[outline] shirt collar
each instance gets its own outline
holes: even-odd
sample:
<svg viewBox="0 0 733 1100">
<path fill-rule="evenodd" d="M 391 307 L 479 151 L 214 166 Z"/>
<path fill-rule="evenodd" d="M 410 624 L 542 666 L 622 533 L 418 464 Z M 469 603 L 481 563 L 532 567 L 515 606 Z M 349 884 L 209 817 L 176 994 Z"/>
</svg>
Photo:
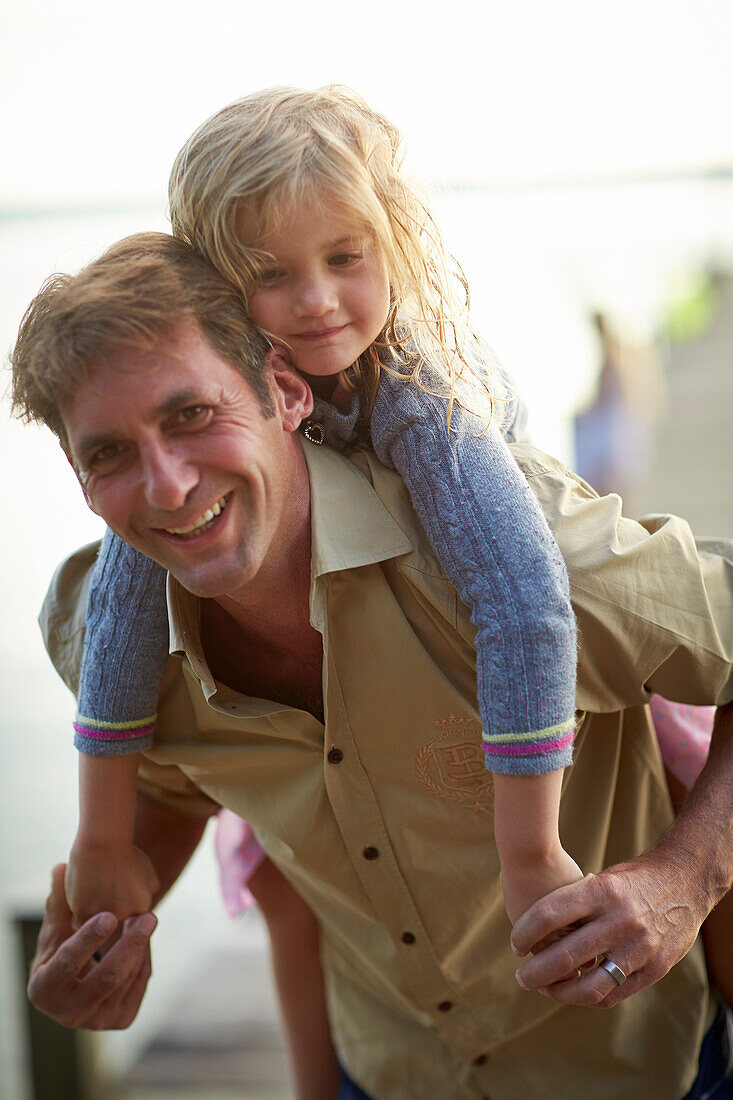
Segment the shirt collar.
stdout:
<svg viewBox="0 0 733 1100">
<path fill-rule="evenodd" d="M 328 573 L 377 563 L 411 552 L 412 544 L 379 498 L 365 475 L 353 462 L 334 450 L 305 442 L 303 446 L 311 484 L 312 574 L 313 579 Z"/>
<path fill-rule="evenodd" d="M 412 544 L 377 495 L 369 481 L 354 462 L 328 447 L 321 447 L 305 441 L 303 446 L 311 487 L 311 528 L 312 532 L 311 575 L 314 580 L 328 573 L 370 565 L 409 553 L 412 549 Z M 199 601 L 169 575 L 167 588 L 171 653 L 187 653 L 194 671 L 203 684 L 214 691 L 214 683 L 201 651 Z"/>
</svg>

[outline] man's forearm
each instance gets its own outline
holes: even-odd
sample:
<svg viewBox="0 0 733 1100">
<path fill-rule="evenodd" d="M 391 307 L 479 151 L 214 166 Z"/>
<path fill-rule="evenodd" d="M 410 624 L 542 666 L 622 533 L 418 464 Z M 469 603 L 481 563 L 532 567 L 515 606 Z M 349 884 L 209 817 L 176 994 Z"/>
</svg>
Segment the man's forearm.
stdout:
<svg viewBox="0 0 733 1100">
<path fill-rule="evenodd" d="M 203 834 L 206 824 L 206 819 L 177 813 L 138 791 L 136 811 L 134 842 L 152 861 L 160 881 L 160 891 L 153 900 L 156 905 L 177 879 L 193 854 Z"/>
<path fill-rule="evenodd" d="M 701 892 L 701 899 L 709 912 L 733 886 L 733 703 L 718 708 L 707 762 L 674 823 L 662 839 L 657 848 L 680 860 L 687 876 L 693 871 Z"/>
<path fill-rule="evenodd" d="M 718 710 L 708 761 L 675 823 L 651 850 L 559 890 L 536 903 L 514 926 L 511 939 L 517 954 L 524 956 L 537 944 L 572 925 L 575 929 L 542 950 L 520 968 L 516 977 L 523 989 L 545 989 L 558 1003 L 610 1007 L 659 980 L 689 951 L 705 918 L 730 889 L 733 877 L 733 703 Z M 608 955 L 629 979 L 621 985 L 601 967 L 570 981 L 566 976 L 595 955 Z"/>
</svg>

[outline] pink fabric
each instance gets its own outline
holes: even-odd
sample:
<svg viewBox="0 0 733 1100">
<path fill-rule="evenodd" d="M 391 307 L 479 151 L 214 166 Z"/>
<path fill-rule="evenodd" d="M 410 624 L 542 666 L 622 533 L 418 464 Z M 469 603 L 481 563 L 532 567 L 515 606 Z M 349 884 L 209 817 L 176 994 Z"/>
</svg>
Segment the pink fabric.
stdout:
<svg viewBox="0 0 733 1100">
<path fill-rule="evenodd" d="M 654 694 L 650 704 L 656 732 L 665 765 L 688 790 L 693 786 L 707 759 L 716 707 L 687 705 L 673 702 Z"/>
<path fill-rule="evenodd" d="M 249 891 L 247 884 L 251 876 L 265 858 L 265 854 L 256 838 L 250 825 L 231 811 L 223 808 L 218 816 L 215 844 L 215 848 L 220 870 L 220 885 L 225 908 L 229 916 L 236 918 L 257 904 Z"/>
</svg>

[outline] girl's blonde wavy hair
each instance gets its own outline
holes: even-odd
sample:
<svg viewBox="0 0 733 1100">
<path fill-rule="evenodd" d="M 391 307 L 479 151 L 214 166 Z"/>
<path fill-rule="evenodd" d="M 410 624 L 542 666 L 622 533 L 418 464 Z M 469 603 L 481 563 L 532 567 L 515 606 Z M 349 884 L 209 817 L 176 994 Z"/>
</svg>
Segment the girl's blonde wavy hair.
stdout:
<svg viewBox="0 0 733 1100">
<path fill-rule="evenodd" d="M 371 233 L 389 276 L 391 295 L 390 313 L 382 334 L 342 377 L 350 389 L 365 388 L 371 408 L 382 368 L 427 389 L 421 377 L 424 362 L 431 364 L 431 384 L 448 399 L 447 424 L 454 399 L 485 416 L 488 396 L 489 416 L 504 391 L 490 352 L 470 326 L 468 285 L 459 264 L 447 253 L 424 198 L 402 173 L 402 137 L 397 128 L 348 87 L 332 85 L 311 91 L 279 86 L 246 96 L 213 115 L 188 139 L 175 160 L 169 183 L 169 207 L 173 233 L 201 252 L 247 298 L 260 272 L 273 258 L 244 244 L 237 223 L 243 209 L 255 217 L 259 235 L 281 229 L 291 211 L 307 200 L 352 216 Z"/>
</svg>

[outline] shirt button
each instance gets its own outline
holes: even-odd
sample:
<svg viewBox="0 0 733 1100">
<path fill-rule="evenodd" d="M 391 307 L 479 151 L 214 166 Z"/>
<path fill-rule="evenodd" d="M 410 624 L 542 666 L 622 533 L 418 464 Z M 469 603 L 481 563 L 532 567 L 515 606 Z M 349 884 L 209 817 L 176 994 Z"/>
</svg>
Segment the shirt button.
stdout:
<svg viewBox="0 0 733 1100">
<path fill-rule="evenodd" d="M 327 756 L 328 762 L 332 764 L 339 764 L 343 759 L 343 752 L 339 749 L 334 747 L 329 750 Z"/>
<path fill-rule="evenodd" d="M 453 1006 L 453 1002 L 447 1000 L 442 1002 L 438 1006 L 438 1011 L 445 1013 L 451 1010 Z"/>
<path fill-rule="evenodd" d="M 373 846 L 367 846 L 363 851 L 363 855 L 365 859 L 371 861 L 376 860 L 379 856 L 379 852 L 377 848 Z"/>
<path fill-rule="evenodd" d="M 410 945 L 414 944 L 416 939 L 415 935 L 408 931 L 407 931 L 402 934 L 401 939 L 403 943 Z"/>
<path fill-rule="evenodd" d="M 483 1066 L 488 1060 L 488 1055 L 482 1054 L 474 1060 L 473 1064 L 477 1066 Z"/>
</svg>

